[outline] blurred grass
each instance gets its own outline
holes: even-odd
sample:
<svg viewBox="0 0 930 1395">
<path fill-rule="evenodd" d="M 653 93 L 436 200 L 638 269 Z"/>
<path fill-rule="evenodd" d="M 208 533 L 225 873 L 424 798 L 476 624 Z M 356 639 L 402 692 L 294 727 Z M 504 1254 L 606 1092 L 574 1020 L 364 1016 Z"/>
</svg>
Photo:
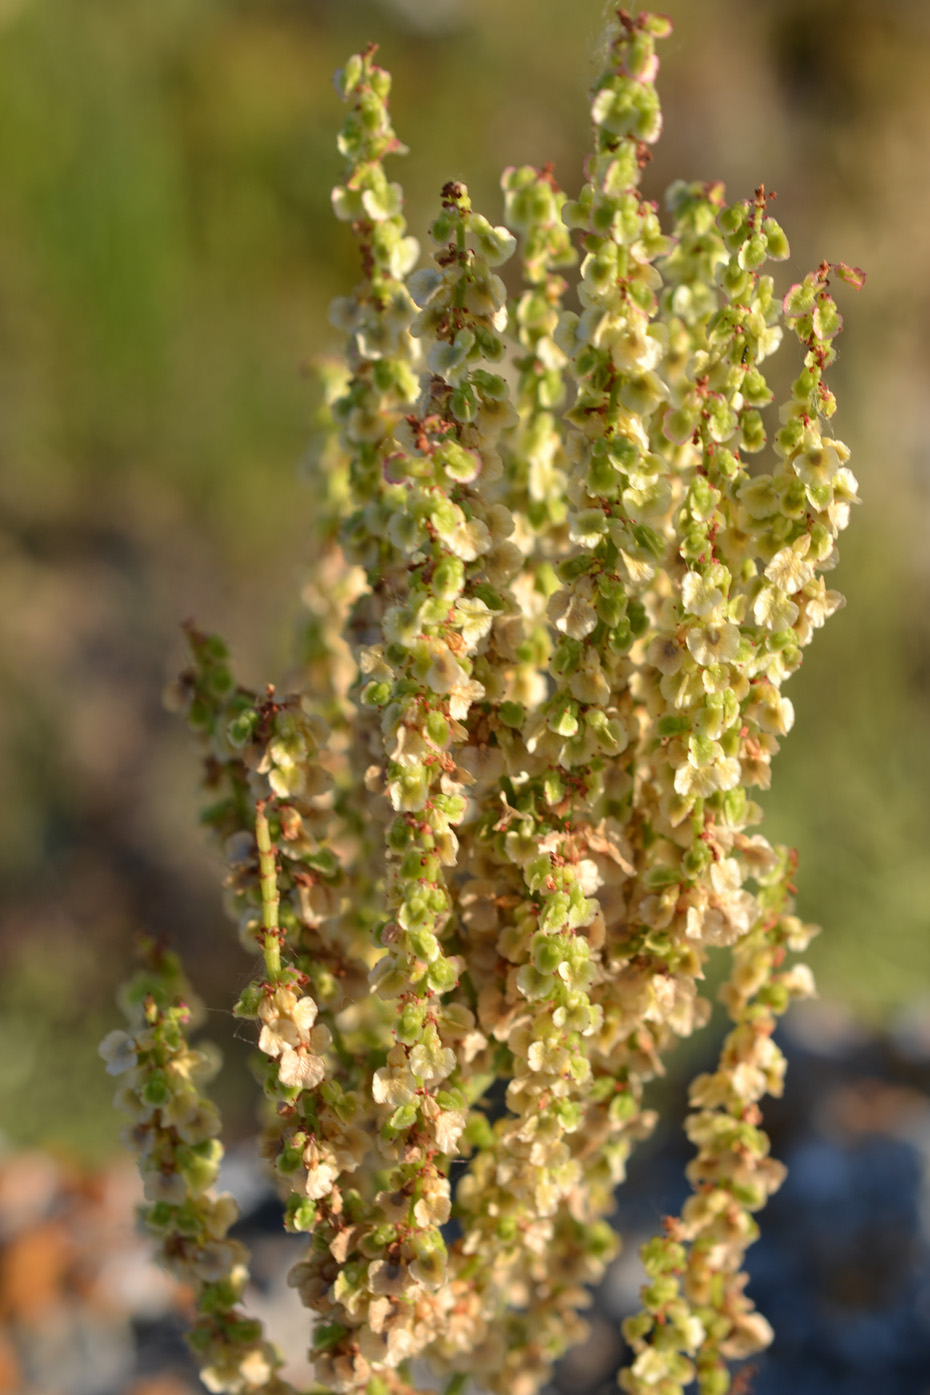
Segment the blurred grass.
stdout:
<svg viewBox="0 0 930 1395">
<path fill-rule="evenodd" d="M 219 1007 L 246 973 L 219 912 L 215 862 L 195 829 L 196 771 L 184 734 L 160 709 L 160 689 L 179 661 L 178 623 L 192 613 L 233 640 L 244 680 L 259 683 L 286 670 L 299 615 L 299 579 L 312 554 L 312 391 L 301 365 L 332 341 L 325 306 L 356 277 L 350 237 L 331 219 L 328 190 L 340 171 L 333 140 L 342 114 L 328 79 L 349 52 L 375 37 L 395 78 L 395 121 L 412 152 L 401 168 L 412 226 L 422 237 L 441 182 L 465 177 L 477 202 L 497 217 L 501 165 L 552 160 L 564 185 L 577 189 L 587 137 L 586 91 L 601 9 L 599 0 L 383 0 L 3 0 L 0 13 L 0 673 L 6 715 L 0 734 L 3 1019 L 0 1112 L 11 1135 L 91 1152 L 113 1141 L 95 1049 L 136 928 L 171 936 L 190 959 L 195 979 Z M 791 693 L 799 715 L 766 800 L 770 833 L 801 847 L 801 911 L 826 927 L 811 954 L 824 991 L 877 1018 L 930 991 L 930 805 L 927 408 L 930 190 L 922 176 L 930 135 L 930 14 L 922 0 L 706 0 L 700 7 L 673 0 L 676 31 L 662 53 L 666 133 L 646 180 L 655 197 L 672 177 L 724 178 L 736 198 L 762 180 L 780 191 L 779 214 L 793 243 L 785 284 L 825 256 L 868 267 L 867 291 L 844 302 L 848 326 L 834 380 L 841 401 L 837 430 L 852 446 L 865 506 L 855 514 L 836 582 L 850 601 L 813 646 Z"/>
</svg>

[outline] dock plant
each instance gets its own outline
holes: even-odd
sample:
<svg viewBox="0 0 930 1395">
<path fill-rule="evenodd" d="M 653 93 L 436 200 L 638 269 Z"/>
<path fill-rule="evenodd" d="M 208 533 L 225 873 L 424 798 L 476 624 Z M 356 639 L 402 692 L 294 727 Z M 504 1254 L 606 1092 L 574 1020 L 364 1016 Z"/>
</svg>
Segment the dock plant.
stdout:
<svg viewBox="0 0 930 1395">
<path fill-rule="evenodd" d="M 208 824 L 227 855 L 226 903 L 256 967 L 233 1010 L 254 1036 L 266 1100 L 260 1148 L 280 1188 L 286 1229 L 307 1238 L 289 1279 L 308 1310 L 308 1389 L 351 1395 L 407 1395 L 420 1388 L 533 1395 L 586 1328 L 580 1311 L 620 1245 L 626 1160 L 657 1123 L 647 1089 L 672 1047 L 707 1024 L 712 1007 L 700 988 L 711 965 L 730 1024 L 715 1069 L 692 1082 L 686 1129 L 694 1148 L 688 1201 L 643 1248 L 641 1306 L 622 1325 L 629 1356 L 619 1384 L 634 1395 L 725 1395 L 732 1363 L 765 1348 L 774 1334 L 746 1292 L 745 1251 L 758 1234 L 757 1215 L 785 1176 L 763 1128 L 762 1099 L 781 1093 L 785 1061 L 772 1033 L 789 1003 L 814 991 L 810 971 L 792 958 L 815 933 L 793 911 L 795 855 L 758 831 L 773 758 L 795 719 L 785 687 L 816 632 L 844 601 L 826 582 L 858 488 L 834 429 L 835 283 L 862 284 L 859 269 L 825 261 L 796 284 L 775 285 L 790 248 L 763 186 L 731 203 L 720 183 L 673 183 L 661 208 L 641 193 L 641 174 L 661 131 L 656 45 L 671 29 L 665 17 L 611 8 L 591 103 L 593 143 L 576 196 L 564 193 L 550 168 L 507 168 L 499 223 L 475 208 L 462 181 L 443 184 L 425 254 L 406 228 L 403 194 L 386 165 L 404 151 L 387 110 L 390 81 L 371 47 L 351 57 L 335 80 L 347 114 L 337 145 L 346 164 L 332 206 L 359 246 L 360 283 L 332 304 L 345 355 L 321 365 L 325 403 L 302 680 L 288 693 L 249 691 L 235 680 L 224 642 L 189 626 L 190 662 L 175 693 L 203 747 Z M 151 942 L 124 1000 L 130 1023 L 102 1044 L 145 1186 L 142 1216 L 163 1264 L 195 1294 L 191 1343 L 209 1391 L 277 1395 L 295 1388 L 247 1303 L 248 1253 L 230 1233 L 237 1204 L 214 1187 L 222 1155 L 219 1114 L 202 1092 L 211 1056 L 188 1042 L 197 1007 L 174 951 Z M 765 373 L 780 348 L 790 386 L 778 402 Z"/>
</svg>

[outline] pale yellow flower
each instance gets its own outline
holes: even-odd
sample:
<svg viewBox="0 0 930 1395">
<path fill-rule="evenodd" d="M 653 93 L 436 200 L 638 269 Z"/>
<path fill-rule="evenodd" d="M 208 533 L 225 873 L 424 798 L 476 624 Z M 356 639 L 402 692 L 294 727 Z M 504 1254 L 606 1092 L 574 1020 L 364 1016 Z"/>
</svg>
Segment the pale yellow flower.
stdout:
<svg viewBox="0 0 930 1395">
<path fill-rule="evenodd" d="M 698 664 L 704 666 L 730 662 L 736 657 L 740 640 L 740 634 L 738 626 L 728 622 L 689 629 L 686 636 L 686 643 L 689 651 Z"/>
</svg>

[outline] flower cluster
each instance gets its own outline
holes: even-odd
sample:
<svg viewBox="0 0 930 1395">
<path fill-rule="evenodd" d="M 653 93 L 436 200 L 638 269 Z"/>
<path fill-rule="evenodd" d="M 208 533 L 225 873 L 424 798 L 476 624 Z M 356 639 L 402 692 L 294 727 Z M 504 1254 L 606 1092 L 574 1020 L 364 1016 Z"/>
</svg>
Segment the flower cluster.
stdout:
<svg viewBox="0 0 930 1395">
<path fill-rule="evenodd" d="M 336 77 L 349 112 L 338 144 L 347 166 L 332 203 L 359 243 L 362 280 L 333 306 L 332 323 L 346 335 L 344 363 L 325 365 L 323 562 L 306 592 L 313 615 L 304 685 L 285 699 L 237 687 L 220 640 L 189 630 L 192 661 L 175 694 L 206 747 L 207 819 L 226 847 L 229 907 L 260 967 L 235 1009 L 254 1024 L 265 1092 L 275 1109 L 261 1142 L 285 1198 L 286 1225 L 310 1240 L 290 1279 L 313 1314 L 311 1361 L 316 1382 L 330 1392 L 410 1395 L 414 1357 L 459 1391 L 471 1377 L 493 1391 L 532 1395 L 584 1327 L 579 1312 L 618 1244 L 609 1219 L 630 1152 L 656 1122 L 644 1094 L 672 1044 L 706 1024 L 711 1007 L 699 990 L 713 955 L 732 959 L 721 997 L 734 1021 L 716 1069 L 691 1087 L 692 1199 L 644 1249 L 643 1311 L 625 1324 L 634 1359 L 620 1382 L 631 1392 L 724 1394 L 730 1361 L 765 1346 L 772 1332 L 744 1292 L 743 1259 L 759 1210 L 783 1177 L 762 1129 L 761 1098 L 781 1090 L 784 1061 L 772 1038 L 777 1015 L 814 988 L 808 970 L 782 962 L 813 933 L 792 914 L 793 857 L 756 831 L 775 753 L 794 716 L 783 686 L 842 597 L 824 585 L 857 494 L 847 447 L 831 433 L 835 402 L 826 381 L 841 324 L 831 283 L 862 284 L 859 270 L 828 262 L 780 295 L 769 267 L 789 256 L 766 189 L 729 204 L 721 184 L 672 184 L 663 214 L 640 190 L 641 172 L 661 131 L 656 47 L 669 21 L 613 10 L 591 108 L 595 141 L 578 198 L 567 198 L 550 168 L 506 170 L 502 226 L 477 211 L 460 180 L 444 184 L 424 267 L 383 160 L 401 151 L 387 108 L 390 80 L 366 49 Z M 107 1039 L 108 1058 L 137 1072 L 125 1101 L 170 1258 L 197 1248 L 178 1241 L 216 1161 L 214 1114 L 185 1094 L 148 1100 L 150 1072 L 188 1058 L 175 1008 L 153 1006 L 142 1035 Z M 208 1383 L 234 1392 L 277 1377 L 267 1347 L 224 1318 L 210 1328 Z M 777 407 L 764 368 L 785 337 L 801 357 L 787 400 Z M 225 1245 L 210 1203 L 198 1200 L 196 1244 Z M 229 1248 L 223 1301 L 234 1302 L 240 1256 Z M 523 286 L 510 297 L 500 268 L 519 261 Z M 565 308 L 566 272 L 578 262 L 577 309 Z"/>
<path fill-rule="evenodd" d="M 246 1315 L 238 1305 L 248 1279 L 248 1251 L 227 1233 L 239 1216 L 233 1196 L 212 1192 L 224 1150 L 216 1137 L 221 1126 L 218 1111 L 200 1090 L 218 1064 L 207 1051 L 190 1047 L 185 1033 L 199 1010 L 174 955 L 151 942 L 143 945 L 145 964 L 124 991 L 123 1000 L 130 1030 L 113 1030 L 99 1046 L 108 1073 L 121 1079 L 114 1104 L 129 1117 L 122 1139 L 137 1157 L 145 1189 L 139 1219 L 155 1240 L 157 1259 L 171 1274 L 193 1290 L 198 1314 L 188 1338 L 208 1390 L 233 1395 L 294 1395 L 290 1386 L 277 1375 L 282 1360 L 263 1335 L 260 1323 Z"/>
<path fill-rule="evenodd" d="M 759 1102 L 766 1094 L 781 1095 L 786 1061 L 772 1037 L 777 1018 L 795 999 L 811 995 L 813 978 L 805 965 L 782 968 L 787 950 L 805 950 L 815 931 L 787 911 L 795 859 L 784 854 L 764 880 L 758 899 L 761 918 L 734 948 L 732 972 L 720 995 L 735 1025 L 724 1041 L 717 1071 L 697 1077 L 691 1087 L 687 1132 L 698 1153 L 686 1171 L 694 1190 L 679 1218 L 666 1218 L 664 1233 L 643 1246 L 642 1259 L 650 1282 L 642 1289 L 643 1312 L 626 1320 L 623 1331 L 636 1356 L 631 1367 L 620 1376 L 623 1389 L 641 1395 L 665 1383 L 677 1390 L 696 1378 L 702 1395 L 724 1395 L 731 1385 L 726 1360 L 749 1356 L 772 1341 L 772 1329 L 744 1292 L 743 1254 L 759 1233 L 753 1214 L 783 1182 L 785 1167 L 769 1155 L 769 1142 L 762 1128 Z"/>
</svg>

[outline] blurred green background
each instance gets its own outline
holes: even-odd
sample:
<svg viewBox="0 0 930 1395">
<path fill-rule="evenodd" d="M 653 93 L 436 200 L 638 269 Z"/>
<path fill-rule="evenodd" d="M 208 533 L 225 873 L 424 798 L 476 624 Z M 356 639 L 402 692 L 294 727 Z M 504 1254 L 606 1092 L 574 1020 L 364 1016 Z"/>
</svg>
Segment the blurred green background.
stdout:
<svg viewBox="0 0 930 1395">
<path fill-rule="evenodd" d="M 501 216 L 500 166 L 550 160 L 570 192 L 579 184 L 601 0 L 3 0 L 0 4 L 0 610 L 0 880 L 0 1118 L 11 1142 L 40 1141 L 93 1159 L 113 1148 L 117 1126 L 94 1044 L 114 1023 L 113 995 L 138 929 L 171 936 L 212 1006 L 211 1034 L 238 1053 L 226 1009 L 247 969 L 219 910 L 218 864 L 197 827 L 197 760 L 179 721 L 162 712 L 161 689 L 183 660 L 178 625 L 190 615 L 232 640 L 245 682 L 281 677 L 295 652 L 301 580 L 313 556 L 312 386 L 304 365 L 333 342 L 325 306 L 356 279 L 352 239 L 329 213 L 341 109 L 329 78 L 348 54 L 374 38 L 395 76 L 394 119 L 413 152 L 394 172 L 406 185 L 411 228 L 422 238 L 441 182 L 459 176 L 488 215 Z M 676 33 L 662 48 L 666 132 L 645 180 L 655 198 L 672 178 L 723 178 L 733 199 L 762 182 L 779 191 L 778 216 L 793 243 L 784 286 L 825 257 L 868 268 L 864 294 L 840 293 L 847 324 L 833 381 L 841 401 L 836 430 L 852 447 L 862 495 L 835 579 L 850 601 L 813 646 L 791 689 L 799 721 L 776 764 L 767 831 L 801 848 L 801 913 L 826 927 L 811 955 L 823 993 L 876 1020 L 930 997 L 930 612 L 930 396 L 927 382 L 930 353 L 930 6 L 919 0 L 671 0 Z M 235 1085 L 225 1085 L 236 1131 L 245 1123 Z"/>
</svg>

